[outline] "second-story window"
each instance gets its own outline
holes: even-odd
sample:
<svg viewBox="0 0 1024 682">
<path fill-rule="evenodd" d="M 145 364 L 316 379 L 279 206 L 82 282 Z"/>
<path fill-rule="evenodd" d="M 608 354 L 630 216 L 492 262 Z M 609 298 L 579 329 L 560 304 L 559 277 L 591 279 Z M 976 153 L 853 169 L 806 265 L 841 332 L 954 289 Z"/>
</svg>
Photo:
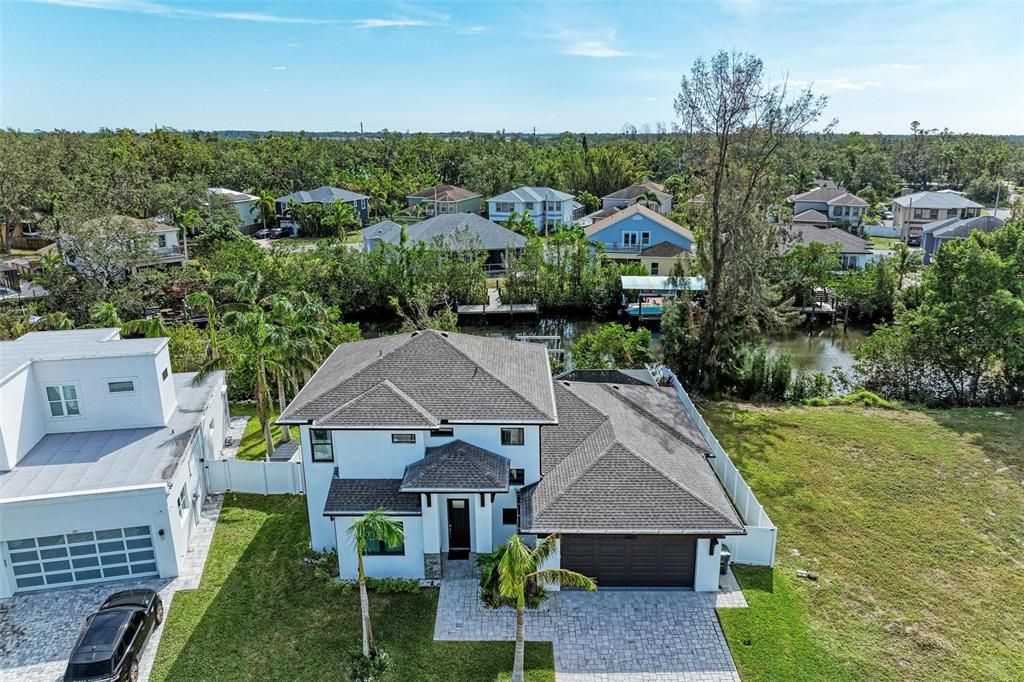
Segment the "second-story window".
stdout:
<svg viewBox="0 0 1024 682">
<path fill-rule="evenodd" d="M 454 433 L 454 429 L 450 427 L 443 427 L 439 428 L 430 430 L 430 436 L 434 438 L 438 438 L 453 437 Z"/>
<path fill-rule="evenodd" d="M 167 244 L 167 239 L 166 235 L 158 235 L 157 239 L 158 247 L 161 248 L 166 248 Z"/>
<path fill-rule="evenodd" d="M 400 444 L 414 444 L 416 441 L 416 434 L 407 433 L 395 433 L 391 435 L 391 443 Z"/>
<path fill-rule="evenodd" d="M 521 468 L 510 468 L 509 473 L 509 485 L 523 485 L 525 482 L 525 470 Z"/>
<path fill-rule="evenodd" d="M 545 201 L 545 210 L 548 212 L 561 212 L 561 207 L 560 202 L 556 201 Z"/>
<path fill-rule="evenodd" d="M 495 202 L 495 212 L 502 213 L 510 213 L 514 211 L 514 203 L 510 202 Z"/>
<path fill-rule="evenodd" d="M 333 445 L 330 431 L 325 429 L 310 429 L 311 456 L 313 462 L 333 462 L 334 458 Z"/>
<path fill-rule="evenodd" d="M 521 427 L 507 427 L 501 429 L 501 445 L 506 446 L 522 446 L 524 443 L 524 429 Z"/>
<path fill-rule="evenodd" d="M 135 389 L 133 380 L 113 380 L 107 382 L 109 393 L 113 394 L 134 393 Z"/>
<path fill-rule="evenodd" d="M 80 415 L 79 403 L 77 393 L 77 389 L 75 385 L 59 385 L 57 386 L 46 386 L 45 390 L 50 411 L 51 417 L 68 417 Z"/>
</svg>

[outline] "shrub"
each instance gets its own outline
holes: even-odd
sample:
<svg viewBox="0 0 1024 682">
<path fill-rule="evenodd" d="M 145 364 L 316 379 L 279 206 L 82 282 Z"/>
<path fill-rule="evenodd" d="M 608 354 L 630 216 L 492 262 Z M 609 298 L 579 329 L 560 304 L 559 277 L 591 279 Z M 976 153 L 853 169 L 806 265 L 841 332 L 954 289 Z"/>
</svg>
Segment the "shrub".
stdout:
<svg viewBox="0 0 1024 682">
<path fill-rule="evenodd" d="M 734 392 L 740 399 L 751 400 L 782 401 L 786 399 L 793 377 L 792 361 L 789 354 L 771 355 L 766 346 L 762 345 L 751 350 L 746 348 L 741 352 L 739 360 L 739 370 L 734 383 Z"/>
<path fill-rule="evenodd" d="M 373 682 L 383 676 L 390 667 L 390 656 L 382 650 L 377 650 L 368 657 L 362 655 L 362 651 L 355 651 L 350 654 L 348 666 L 349 679 L 360 682 Z"/>
<path fill-rule="evenodd" d="M 477 555 L 476 563 L 480 569 L 480 594 L 481 600 L 488 608 L 498 608 L 504 606 L 516 607 L 512 599 L 501 596 L 499 590 L 499 577 L 498 566 L 505 550 L 504 545 L 491 553 Z M 527 582 L 525 593 L 526 608 L 535 609 L 548 597 L 545 589 L 531 580 Z"/>
<path fill-rule="evenodd" d="M 812 399 L 823 399 L 828 398 L 834 394 L 835 388 L 833 380 L 827 375 L 821 372 L 811 372 L 799 371 L 792 379 L 787 396 L 789 400 L 796 402 Z"/>
</svg>

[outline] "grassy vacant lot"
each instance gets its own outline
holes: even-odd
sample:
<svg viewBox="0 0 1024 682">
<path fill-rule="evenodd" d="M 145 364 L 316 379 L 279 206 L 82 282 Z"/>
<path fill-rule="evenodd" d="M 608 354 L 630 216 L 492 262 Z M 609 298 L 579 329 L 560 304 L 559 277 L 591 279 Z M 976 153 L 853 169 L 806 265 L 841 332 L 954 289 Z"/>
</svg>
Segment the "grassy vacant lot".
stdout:
<svg viewBox="0 0 1024 682">
<path fill-rule="evenodd" d="M 242 416 L 249 416 L 250 420 L 243 435 L 237 457 L 243 460 L 263 460 L 266 455 L 266 448 L 256 411 L 255 405 L 248 403 L 231 403 L 230 410 L 231 417 Z M 275 445 L 280 444 L 281 434 L 281 427 L 272 422 L 278 418 L 278 414 L 275 410 L 272 415 L 271 429 L 272 439 Z M 297 427 L 291 427 L 291 434 L 294 441 L 298 443 L 300 432 Z"/>
<path fill-rule="evenodd" d="M 718 612 L 743 680 L 1024 680 L 1024 410 L 883 411 L 858 408 L 783 408 L 715 403 L 706 409 L 706 418 L 779 528 L 776 569 L 745 569 L 736 571 L 752 608 Z M 817 583 L 794 577 L 799 568 L 819 574 Z"/>
<path fill-rule="evenodd" d="M 890 250 L 895 248 L 900 242 L 900 240 L 896 238 L 875 236 L 869 236 L 867 238 L 875 249 L 884 250 Z"/>
<path fill-rule="evenodd" d="M 227 495 L 199 590 L 178 593 L 173 600 L 151 677 L 152 681 L 260 680 L 340 680 L 350 651 L 358 650 L 360 639 L 358 596 L 354 590 L 344 595 L 302 563 L 303 550 L 309 540 L 305 498 L 296 496 Z M 430 588 L 417 594 L 370 595 L 374 631 L 378 644 L 392 655 L 394 664 L 386 680 L 459 680 L 491 682 L 508 679 L 514 649 L 511 642 L 474 643 L 432 641 L 438 592 Z M 527 643 L 527 680 L 538 682 L 554 680 L 551 643 Z"/>
</svg>

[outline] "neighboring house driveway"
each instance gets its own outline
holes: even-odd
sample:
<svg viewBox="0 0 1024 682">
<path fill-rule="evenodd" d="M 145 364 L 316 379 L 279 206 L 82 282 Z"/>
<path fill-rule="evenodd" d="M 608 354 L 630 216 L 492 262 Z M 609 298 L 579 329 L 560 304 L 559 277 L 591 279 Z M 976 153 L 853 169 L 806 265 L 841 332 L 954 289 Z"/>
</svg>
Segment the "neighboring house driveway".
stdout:
<svg viewBox="0 0 1024 682">
<path fill-rule="evenodd" d="M 698 682 L 739 681 L 739 676 L 715 613 L 715 607 L 744 607 L 746 603 L 731 574 L 722 583 L 730 586 L 719 593 L 699 593 L 681 590 L 600 590 L 594 593 L 575 591 L 555 592 L 538 610 L 527 614 L 526 632 L 528 641 L 553 641 L 556 678 L 560 682 L 664 682 L 684 680 Z M 488 610 L 480 604 L 476 579 L 442 580 L 435 630 L 435 640 L 514 640 L 515 613 L 510 609 Z"/>
<path fill-rule="evenodd" d="M 148 587 L 159 591 L 167 614 L 175 591 L 183 589 L 195 589 L 199 583 L 223 499 L 223 495 L 210 495 L 204 504 L 199 522 L 193 532 L 184 569 L 178 577 L 171 579 L 156 578 L 132 581 L 112 581 L 83 587 L 59 589 L 20 594 L 0 602 L 0 682 L 53 682 L 61 678 L 65 670 L 68 656 L 88 616 L 113 592 L 134 587 Z M 162 625 L 149 638 L 140 665 L 140 680 L 148 679 L 162 632 Z"/>
</svg>

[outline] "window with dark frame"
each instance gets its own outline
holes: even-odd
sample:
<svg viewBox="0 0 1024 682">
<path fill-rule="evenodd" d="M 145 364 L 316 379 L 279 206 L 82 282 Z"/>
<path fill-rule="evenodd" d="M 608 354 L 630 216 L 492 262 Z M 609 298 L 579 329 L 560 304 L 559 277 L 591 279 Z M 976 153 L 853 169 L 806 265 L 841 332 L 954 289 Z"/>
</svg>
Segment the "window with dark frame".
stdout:
<svg viewBox="0 0 1024 682">
<path fill-rule="evenodd" d="M 164 368 L 162 372 L 162 380 L 166 380 L 169 376 L 169 372 L 168 368 Z"/>
<path fill-rule="evenodd" d="M 524 445 L 524 429 L 521 427 L 505 427 L 501 429 L 501 445 L 506 446 L 520 446 Z"/>
<path fill-rule="evenodd" d="M 503 525 L 517 525 L 518 521 L 518 511 L 517 507 L 502 508 L 502 521 Z"/>
<path fill-rule="evenodd" d="M 389 546 L 380 540 L 371 538 L 367 542 L 365 556 L 401 556 L 405 554 L 404 541 L 395 546 Z M 398 522 L 399 526 L 403 527 L 403 538 L 404 536 L 404 523 Z"/>
<path fill-rule="evenodd" d="M 134 382 L 131 380 L 114 380 L 108 382 L 108 392 L 113 394 L 120 393 L 132 393 L 135 391 Z"/>
<path fill-rule="evenodd" d="M 416 435 L 409 433 L 393 433 L 391 436 L 392 443 L 397 444 L 412 444 L 416 443 Z"/>
<path fill-rule="evenodd" d="M 525 470 L 521 468 L 511 468 L 509 471 L 509 485 L 523 485 L 525 481 Z"/>
<path fill-rule="evenodd" d="M 451 437 L 455 434 L 453 428 L 449 427 L 441 427 L 443 428 L 432 429 L 430 432 L 430 436 L 436 438 L 447 437 Z"/>
<path fill-rule="evenodd" d="M 333 462 L 334 458 L 333 445 L 330 431 L 325 429 L 310 429 L 311 456 L 313 462 Z"/>
</svg>

